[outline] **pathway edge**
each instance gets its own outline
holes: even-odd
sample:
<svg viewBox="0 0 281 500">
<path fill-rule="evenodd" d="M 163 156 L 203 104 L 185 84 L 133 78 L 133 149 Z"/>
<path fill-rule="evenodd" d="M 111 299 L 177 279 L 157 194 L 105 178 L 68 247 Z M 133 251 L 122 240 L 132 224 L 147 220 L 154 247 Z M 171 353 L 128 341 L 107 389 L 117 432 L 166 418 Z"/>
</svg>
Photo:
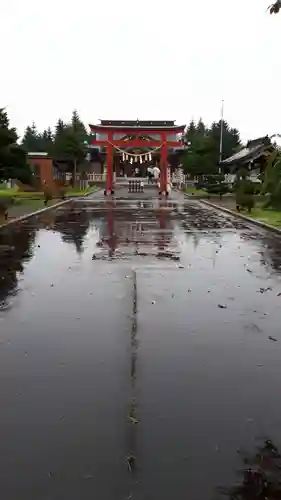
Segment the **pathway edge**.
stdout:
<svg viewBox="0 0 281 500">
<path fill-rule="evenodd" d="M 252 224 L 275 233 L 281 236 L 281 229 L 278 228 L 261 221 L 257 219 L 253 219 L 246 216 L 233 210 L 221 206 L 206 200 L 198 200 L 199 202 L 216 209 L 234 216 L 238 218 L 242 219 Z"/>
<path fill-rule="evenodd" d="M 15 218 L 0 225 L 0 229 L 4 228 L 8 226 L 16 223 L 21 222 L 35 216 L 40 215 L 40 214 L 63 205 L 70 202 L 74 198 L 70 198 L 72 199 L 64 200 L 53 205 L 48 206 L 44 208 Z"/>
<path fill-rule="evenodd" d="M 37 216 L 47 211 L 58 207 L 71 202 L 79 197 L 70 197 L 67 199 L 59 202 L 53 205 L 48 206 L 39 210 L 29 213 L 13 219 L 5 223 L 0 225 L 0 229 L 1 229 L 16 223 L 21 222 L 35 216 Z M 102 190 L 98 189 L 96 191 L 92 192 L 86 194 L 81 196 L 81 198 L 83 198 L 91 195 L 96 193 Z"/>
</svg>

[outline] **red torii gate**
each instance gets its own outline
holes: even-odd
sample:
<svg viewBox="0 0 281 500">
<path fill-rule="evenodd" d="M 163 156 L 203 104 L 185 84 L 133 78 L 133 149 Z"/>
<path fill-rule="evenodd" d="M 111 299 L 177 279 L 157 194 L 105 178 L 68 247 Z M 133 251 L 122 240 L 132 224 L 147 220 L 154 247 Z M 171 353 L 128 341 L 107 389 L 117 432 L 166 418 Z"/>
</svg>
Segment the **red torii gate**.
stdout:
<svg viewBox="0 0 281 500">
<path fill-rule="evenodd" d="M 185 129 L 185 125 L 180 126 L 176 126 L 173 121 L 115 121 L 101 120 L 100 125 L 90 125 L 91 131 L 95 136 L 90 143 L 94 146 L 106 147 L 106 161 L 107 167 L 105 195 L 109 195 L 114 193 L 113 180 L 113 171 L 114 149 L 126 153 L 128 148 L 134 148 L 138 149 L 143 148 L 155 148 L 147 152 L 153 153 L 156 150 L 160 152 L 160 189 L 161 193 L 168 194 L 167 186 L 168 182 L 168 148 L 177 148 L 183 145 L 182 137 Z"/>
</svg>

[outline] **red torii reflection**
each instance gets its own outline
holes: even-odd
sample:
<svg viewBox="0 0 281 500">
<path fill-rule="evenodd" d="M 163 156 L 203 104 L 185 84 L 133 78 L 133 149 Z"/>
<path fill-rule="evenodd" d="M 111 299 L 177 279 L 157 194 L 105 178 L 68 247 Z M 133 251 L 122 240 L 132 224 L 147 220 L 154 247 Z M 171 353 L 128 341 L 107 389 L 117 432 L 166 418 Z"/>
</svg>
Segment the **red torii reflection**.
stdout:
<svg viewBox="0 0 281 500">
<path fill-rule="evenodd" d="M 118 238 L 115 229 L 113 210 L 116 208 L 116 202 L 117 201 L 113 200 L 106 203 L 107 215 L 107 235 L 106 242 L 109 248 L 109 257 L 112 257 L 118 247 Z"/>
<path fill-rule="evenodd" d="M 115 229 L 114 214 L 113 212 L 116 207 L 116 203 L 114 199 L 113 201 L 108 201 L 105 205 L 105 209 L 106 215 L 105 220 L 101 227 L 101 231 L 102 235 L 101 234 L 100 239 L 97 243 L 97 246 L 103 247 L 106 242 L 109 248 L 109 257 L 113 256 L 118 246 L 118 238 Z"/>
<path fill-rule="evenodd" d="M 160 229 L 158 243 L 157 241 L 158 250 L 162 252 L 168 247 L 171 241 L 172 235 L 172 230 L 171 233 L 167 231 L 167 219 L 169 214 L 168 213 L 168 201 L 166 200 L 162 200 L 164 201 L 160 202 L 158 215 L 159 221 L 159 227 Z"/>
<path fill-rule="evenodd" d="M 164 252 L 170 244 L 173 237 L 173 230 L 171 226 L 169 207 L 169 203 L 165 200 L 155 207 L 155 211 L 156 219 L 159 230 L 156 234 L 156 239 L 151 242 L 151 236 L 153 236 L 154 232 L 147 234 L 149 238 L 149 241 L 144 241 L 143 244 L 155 245 L 160 253 Z M 105 206 L 106 210 L 105 230 L 98 246 L 102 246 L 106 243 L 109 249 L 109 257 L 113 257 L 117 249 L 120 244 L 120 240 L 124 239 L 124 227 L 126 227 L 124 223 L 120 226 L 115 219 L 114 212 L 116 208 L 116 200 L 106 202 Z M 145 222 L 141 224 L 141 229 L 137 229 L 142 235 L 145 234 Z M 129 240 L 127 236 L 126 240 L 129 244 Z M 119 234 L 121 230 L 122 234 Z"/>
</svg>

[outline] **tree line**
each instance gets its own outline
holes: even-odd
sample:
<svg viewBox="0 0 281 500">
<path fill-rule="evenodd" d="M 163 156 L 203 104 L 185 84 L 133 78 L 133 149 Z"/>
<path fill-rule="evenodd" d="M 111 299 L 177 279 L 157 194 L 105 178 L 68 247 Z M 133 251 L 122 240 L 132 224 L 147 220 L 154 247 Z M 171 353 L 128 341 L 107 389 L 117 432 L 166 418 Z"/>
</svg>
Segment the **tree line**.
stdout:
<svg viewBox="0 0 281 500">
<path fill-rule="evenodd" d="M 0 182 L 12 178 L 18 179 L 25 183 L 29 182 L 31 178 L 31 173 L 26 160 L 26 153 L 23 147 L 18 142 L 19 137 L 18 136 L 15 128 L 10 126 L 8 115 L 4 108 L 0 108 Z"/>
<path fill-rule="evenodd" d="M 65 160 L 72 164 L 74 169 L 74 163 L 79 169 L 84 162 L 86 146 L 89 142 L 90 136 L 77 111 L 73 111 L 70 121 L 66 123 L 59 118 L 53 132 L 50 127 L 39 133 L 35 124 L 26 127 L 23 137 L 20 141 L 15 128 L 11 127 L 7 113 L 5 109 L 0 109 L 0 182 L 12 178 L 28 183 L 32 181 L 32 173 L 28 164 L 27 157 L 27 152 L 46 152 L 55 158 Z M 191 120 L 186 130 L 185 141 L 188 147 L 184 155 L 183 162 L 185 172 L 192 176 L 217 174 L 219 170 L 220 147 L 221 125 L 223 132 L 223 140 L 222 159 L 229 157 L 242 147 L 239 132 L 236 128 L 232 128 L 226 121 L 217 121 L 208 126 L 201 119 L 197 122 Z"/>
<path fill-rule="evenodd" d="M 189 124 L 185 136 L 185 141 L 188 147 L 183 160 L 183 164 L 185 173 L 195 176 L 206 174 L 213 174 L 217 173 L 219 169 L 221 131 L 222 128 L 222 160 L 229 157 L 239 150 L 242 146 L 239 132 L 236 128 L 232 128 L 225 120 L 221 121 L 215 122 L 209 127 L 200 119 L 196 124 L 193 119 Z"/>
<path fill-rule="evenodd" d="M 39 133 L 35 123 L 27 126 L 20 141 L 15 128 L 11 126 L 7 112 L 4 108 L 0 109 L 0 182 L 14 177 L 25 183 L 31 182 L 32 176 L 27 160 L 27 153 L 34 152 L 46 152 L 53 157 L 74 163 L 79 167 L 84 161 L 87 145 L 90 139 L 90 135 L 76 110 L 73 111 L 70 121 L 65 123 L 62 119 L 58 120 L 54 130 L 49 127 Z M 184 159 L 184 165 L 185 171 L 193 175 L 216 172 L 218 168 L 221 122 L 215 122 L 208 128 L 201 119 L 196 123 L 192 120 L 187 127 L 185 140 L 190 145 Z M 230 127 L 224 120 L 223 125 L 223 157 L 226 158 L 235 152 L 240 145 L 240 139 L 238 130 Z"/>
<path fill-rule="evenodd" d="M 50 155 L 56 157 L 75 158 L 79 162 L 83 160 L 85 152 L 85 147 L 89 139 L 89 135 L 84 124 L 80 118 L 78 111 L 74 110 L 70 121 L 66 124 L 62 119 L 58 119 L 54 132 L 52 130 L 50 126 L 42 132 L 38 132 L 36 125 L 33 121 L 31 126 L 26 127 L 21 143 L 23 149 L 27 152 L 46 152 Z"/>
<path fill-rule="evenodd" d="M 279 12 L 281 8 L 281 0 L 279 0 L 275 1 L 273 4 L 272 3 L 269 7 L 270 14 L 275 14 L 279 13 Z"/>
<path fill-rule="evenodd" d="M 32 173 L 27 160 L 27 153 L 32 152 L 46 152 L 52 156 L 65 160 L 69 160 L 78 165 L 82 163 L 85 157 L 86 147 L 85 147 L 89 140 L 89 135 L 76 110 L 74 110 L 70 121 L 66 123 L 61 119 L 58 120 L 54 131 L 49 127 L 41 133 L 37 129 L 35 123 L 26 127 L 22 140 L 20 140 L 15 128 L 11 127 L 9 118 L 7 112 L 4 108 L 0 108 L 0 182 L 11 178 L 20 180 L 24 183 L 30 183 L 32 178 Z"/>
</svg>

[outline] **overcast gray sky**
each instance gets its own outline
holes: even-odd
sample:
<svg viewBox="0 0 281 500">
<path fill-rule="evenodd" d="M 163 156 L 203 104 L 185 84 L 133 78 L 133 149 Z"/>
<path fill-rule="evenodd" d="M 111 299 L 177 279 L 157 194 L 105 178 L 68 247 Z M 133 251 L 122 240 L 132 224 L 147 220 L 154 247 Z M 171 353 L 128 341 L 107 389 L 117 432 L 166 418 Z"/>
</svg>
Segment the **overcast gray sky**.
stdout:
<svg viewBox="0 0 281 500">
<path fill-rule="evenodd" d="M 54 125 L 58 118 L 69 119 L 73 108 L 77 109 L 85 123 L 96 122 L 100 119 L 175 119 L 179 125 L 201 117 L 208 123 L 220 118 L 220 100 L 225 99 L 225 118 L 239 129 L 244 140 L 262 135 L 281 132 L 280 90 L 281 86 L 281 16 L 271 16 L 265 11 L 270 0 L 144 0 L 140 2 L 135 0 L 0 0 L 0 9 L 2 48 L 1 55 L 0 106 L 6 106 L 13 124 L 21 134 L 25 126 L 34 120 L 39 129 Z"/>
</svg>

